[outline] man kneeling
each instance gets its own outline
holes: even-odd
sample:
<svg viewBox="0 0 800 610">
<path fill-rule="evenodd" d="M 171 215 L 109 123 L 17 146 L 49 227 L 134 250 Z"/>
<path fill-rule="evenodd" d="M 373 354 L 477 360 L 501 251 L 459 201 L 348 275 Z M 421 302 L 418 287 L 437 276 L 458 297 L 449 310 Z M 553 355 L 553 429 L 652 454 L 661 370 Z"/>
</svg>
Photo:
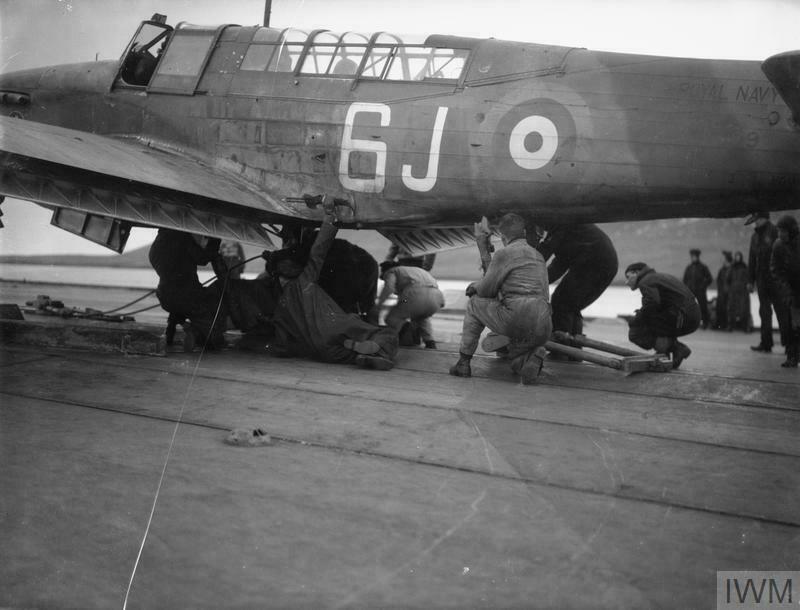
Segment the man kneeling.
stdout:
<svg viewBox="0 0 800 610">
<path fill-rule="evenodd" d="M 677 339 L 692 333 L 699 327 L 701 319 L 701 310 L 696 298 L 685 284 L 677 278 L 665 273 L 658 273 L 641 261 L 628 266 L 625 271 L 626 283 L 632 291 L 638 289 L 642 296 L 642 305 L 634 317 L 629 323 L 629 341 L 645 349 L 653 349 L 658 353 L 671 355 L 675 370 L 691 353 L 691 349 Z"/>
<path fill-rule="evenodd" d="M 478 345 L 481 333 L 485 328 L 509 338 L 508 354 L 513 372 L 519 374 L 524 384 L 535 383 L 542 367 L 544 352 L 542 347 L 551 336 L 552 328 L 547 269 L 543 256 L 526 242 L 524 219 L 516 214 L 507 214 L 500 219 L 498 227 L 504 247 L 492 257 L 488 252 L 489 234 L 476 235 L 485 265 L 485 277 L 466 288 L 469 299 L 463 323 L 459 360 L 450 370 L 450 374 L 461 377 L 471 377 L 470 361 Z"/>
</svg>

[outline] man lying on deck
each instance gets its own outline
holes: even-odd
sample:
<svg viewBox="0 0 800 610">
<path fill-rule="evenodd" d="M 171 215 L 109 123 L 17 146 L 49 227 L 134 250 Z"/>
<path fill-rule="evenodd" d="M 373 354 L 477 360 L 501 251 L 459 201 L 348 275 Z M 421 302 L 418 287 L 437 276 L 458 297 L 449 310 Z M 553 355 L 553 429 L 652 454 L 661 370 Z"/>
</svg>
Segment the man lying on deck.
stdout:
<svg viewBox="0 0 800 610">
<path fill-rule="evenodd" d="M 319 285 L 319 277 L 326 256 L 335 238 L 337 230 L 333 223 L 335 219 L 332 205 L 326 205 L 324 221 L 311 249 L 308 261 L 298 276 L 292 277 L 283 274 L 279 275 L 280 290 L 272 321 L 276 333 L 270 350 L 279 355 L 308 357 L 326 362 L 345 363 L 354 363 L 365 368 L 387 370 L 392 368 L 398 347 L 398 338 L 395 331 L 362 320 L 357 314 L 345 312 Z"/>
</svg>

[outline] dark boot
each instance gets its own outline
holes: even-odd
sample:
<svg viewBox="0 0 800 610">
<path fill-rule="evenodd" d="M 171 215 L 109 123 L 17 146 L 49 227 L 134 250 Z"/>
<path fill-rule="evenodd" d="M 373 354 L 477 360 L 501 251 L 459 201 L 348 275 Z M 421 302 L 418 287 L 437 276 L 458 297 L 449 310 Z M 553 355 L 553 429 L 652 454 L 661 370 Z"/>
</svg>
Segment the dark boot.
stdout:
<svg viewBox="0 0 800 610">
<path fill-rule="evenodd" d="M 672 368 L 677 369 L 681 365 L 682 361 L 689 357 L 691 353 L 691 349 L 686 345 L 676 340 L 672 350 Z"/>
<path fill-rule="evenodd" d="M 347 349 L 349 349 L 359 354 L 366 355 L 372 355 L 380 352 L 380 346 L 377 342 L 370 340 L 359 341 L 351 339 L 344 339 L 343 346 Z"/>
<path fill-rule="evenodd" d="M 470 363 L 472 356 L 461 353 L 458 362 L 449 369 L 449 373 L 454 376 L 463 377 L 471 377 L 471 367 Z"/>
<path fill-rule="evenodd" d="M 167 324 L 167 328 L 165 332 L 166 338 L 166 344 L 171 347 L 174 343 L 174 339 L 176 331 L 177 325 L 184 325 L 186 319 L 184 316 L 173 313 L 169 313 Z"/>
<path fill-rule="evenodd" d="M 800 336 L 796 336 L 794 342 L 787 347 L 787 357 L 786 361 L 781 364 L 782 367 L 787 368 L 794 368 L 798 367 L 798 362 L 800 354 Z"/>
<path fill-rule="evenodd" d="M 360 355 L 356 357 L 355 363 L 361 368 L 379 370 L 389 370 L 393 368 L 394 364 L 392 360 L 376 354 L 371 355 Z"/>
<path fill-rule="evenodd" d="M 538 383 L 538 378 L 543 367 L 544 357 L 544 351 L 540 347 L 539 349 L 530 351 L 521 358 L 525 358 L 518 369 L 521 381 L 523 385 L 533 385 Z"/>
<path fill-rule="evenodd" d="M 398 333 L 399 341 L 399 346 L 413 346 L 419 344 L 418 337 L 415 343 L 414 329 L 411 323 L 407 321 L 403 325 L 400 329 Z"/>
<path fill-rule="evenodd" d="M 197 332 L 192 325 L 188 322 L 184 322 L 183 325 L 184 336 L 183 343 L 183 351 L 186 353 L 191 353 L 194 349 L 198 341 Z"/>
</svg>

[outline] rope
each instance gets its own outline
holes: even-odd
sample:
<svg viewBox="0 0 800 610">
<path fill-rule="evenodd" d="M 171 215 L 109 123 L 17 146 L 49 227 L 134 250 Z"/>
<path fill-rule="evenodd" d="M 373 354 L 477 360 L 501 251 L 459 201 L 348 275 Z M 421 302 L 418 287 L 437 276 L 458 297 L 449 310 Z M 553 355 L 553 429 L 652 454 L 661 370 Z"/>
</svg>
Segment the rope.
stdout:
<svg viewBox="0 0 800 610">
<path fill-rule="evenodd" d="M 126 610 L 131 589 L 152 523 L 156 507 L 176 438 L 178 428 L 181 423 L 190 392 L 196 379 L 200 364 L 207 348 L 211 333 L 209 331 L 196 363 L 189 383 L 187 387 L 173 431 L 164 464 L 161 472 L 146 526 L 128 584 L 123 604 L 123 610 Z M 220 313 L 228 281 L 228 274 L 225 274 L 224 284 L 212 323 L 211 330 L 215 327 Z"/>
<path fill-rule="evenodd" d="M 83 317 L 89 318 L 103 316 L 115 313 L 140 301 L 155 293 L 157 289 L 152 289 L 140 297 L 128 303 L 117 308 L 105 311 L 89 314 Z M 235 269 L 262 257 L 261 255 L 257 255 L 243 261 L 234 265 L 225 273 L 224 278 L 225 285 L 223 289 L 223 294 L 226 287 L 230 272 Z M 161 304 L 155 304 L 150 306 L 128 312 L 119 313 L 118 316 L 130 316 L 157 308 Z M 200 285 L 205 286 L 221 278 L 214 276 L 205 281 Z"/>
</svg>

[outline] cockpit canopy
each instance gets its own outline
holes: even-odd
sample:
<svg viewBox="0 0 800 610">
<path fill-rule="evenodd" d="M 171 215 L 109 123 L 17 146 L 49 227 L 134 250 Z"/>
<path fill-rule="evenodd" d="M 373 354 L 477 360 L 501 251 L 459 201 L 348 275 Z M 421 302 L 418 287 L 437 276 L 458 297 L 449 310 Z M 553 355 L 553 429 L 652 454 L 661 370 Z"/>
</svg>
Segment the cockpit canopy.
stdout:
<svg viewBox="0 0 800 610">
<path fill-rule="evenodd" d="M 347 76 L 369 79 L 416 81 L 431 79 L 457 80 L 461 75 L 470 50 L 425 45 L 422 40 L 414 41 L 404 40 L 393 34 L 382 32 L 370 36 L 353 32 L 339 34 L 324 30 L 308 33 L 291 28 L 281 31 L 268 28 L 260 28 L 255 34 L 241 65 L 242 70 L 262 70 L 310 75 Z"/>
<path fill-rule="evenodd" d="M 295 75 L 364 80 L 457 83 L 463 76 L 470 53 L 476 42 L 470 39 L 454 39 L 459 45 L 448 45 L 449 36 L 403 37 L 384 32 L 368 35 L 354 32 L 336 33 L 324 30 L 309 32 L 291 28 L 245 27 L 229 25 L 214 27 L 180 24 L 174 29 L 165 24 L 165 18 L 157 15 L 153 19 L 143 22 L 123 56 L 119 76 L 121 84 L 133 87 L 147 87 L 151 91 L 171 91 L 193 94 L 212 56 L 220 53 L 221 42 L 227 40 L 236 43 L 235 61 L 226 60 L 226 72 L 239 71 L 250 73 L 291 73 Z"/>
</svg>

